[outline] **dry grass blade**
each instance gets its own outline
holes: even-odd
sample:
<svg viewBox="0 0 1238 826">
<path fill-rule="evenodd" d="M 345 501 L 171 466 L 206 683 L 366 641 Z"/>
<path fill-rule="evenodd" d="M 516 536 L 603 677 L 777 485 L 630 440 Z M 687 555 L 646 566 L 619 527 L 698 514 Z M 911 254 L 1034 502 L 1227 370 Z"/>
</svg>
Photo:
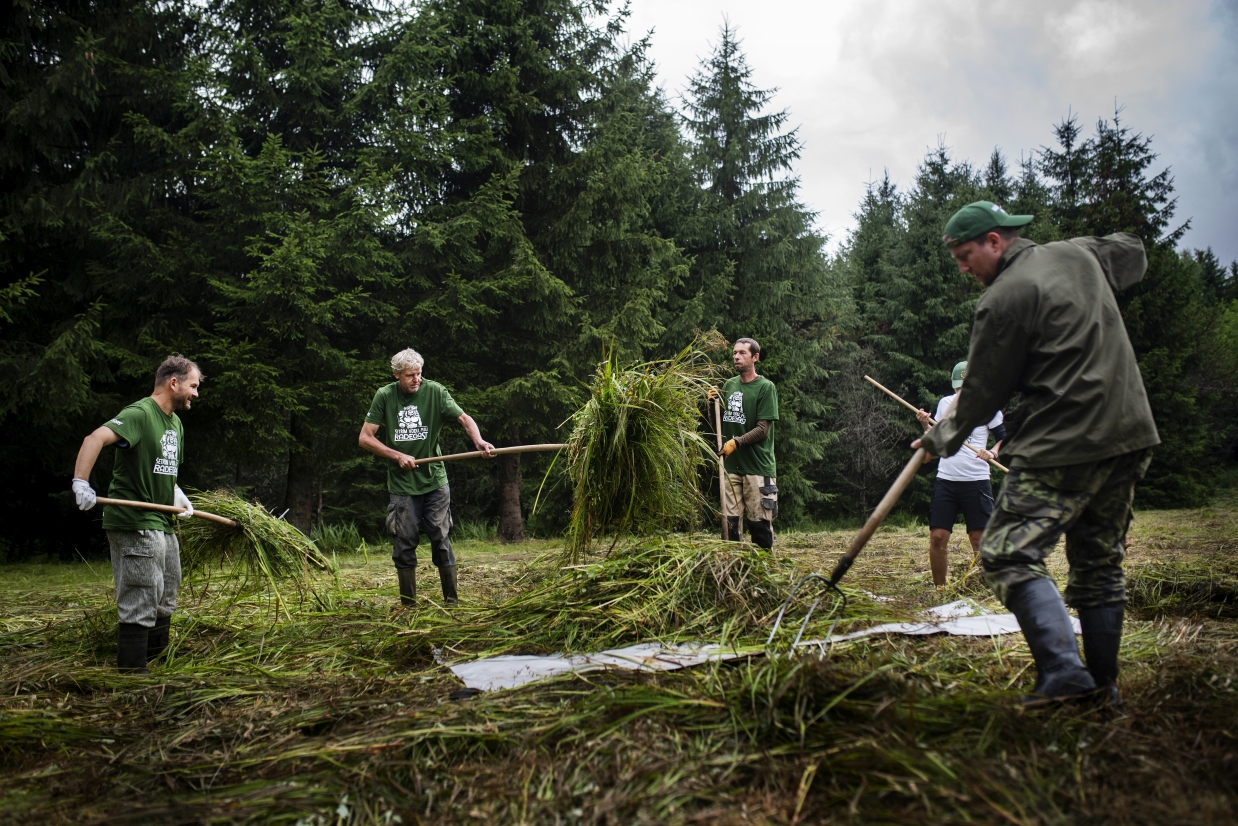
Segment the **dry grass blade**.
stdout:
<svg viewBox="0 0 1238 826">
<path fill-rule="evenodd" d="M 648 362 L 621 369 L 612 356 L 600 364 L 589 388 L 590 399 L 572 418 L 572 432 L 567 444 L 568 475 L 573 485 L 573 508 L 567 530 L 569 558 L 577 560 L 599 534 L 646 533 L 696 525 L 705 504 L 700 488 L 700 472 L 714 452 L 697 431 L 699 407 L 719 367 L 711 362 L 699 339 L 671 359 Z"/>
</svg>

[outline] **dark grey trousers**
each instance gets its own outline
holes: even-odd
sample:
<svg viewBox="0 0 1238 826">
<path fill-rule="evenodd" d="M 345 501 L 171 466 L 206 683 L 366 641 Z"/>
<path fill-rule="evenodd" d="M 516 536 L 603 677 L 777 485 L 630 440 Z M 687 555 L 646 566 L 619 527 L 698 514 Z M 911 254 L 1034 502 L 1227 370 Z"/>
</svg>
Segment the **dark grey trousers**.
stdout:
<svg viewBox="0 0 1238 826">
<path fill-rule="evenodd" d="M 436 567 L 452 566 L 456 564 L 448 533 L 453 525 L 450 510 L 450 492 L 448 483 L 436 490 L 425 494 L 414 496 L 391 494 L 386 522 L 387 531 L 394 537 L 392 558 L 397 569 L 415 568 L 417 564 L 416 551 L 423 531 L 429 540 L 432 552 L 432 562 Z"/>
<path fill-rule="evenodd" d="M 116 599 L 120 623 L 135 624 L 150 628 L 155 627 L 156 617 L 170 617 L 175 609 L 181 574 L 178 539 L 175 535 L 152 530 L 132 531 L 108 530 L 108 534 L 116 591 Z"/>
</svg>

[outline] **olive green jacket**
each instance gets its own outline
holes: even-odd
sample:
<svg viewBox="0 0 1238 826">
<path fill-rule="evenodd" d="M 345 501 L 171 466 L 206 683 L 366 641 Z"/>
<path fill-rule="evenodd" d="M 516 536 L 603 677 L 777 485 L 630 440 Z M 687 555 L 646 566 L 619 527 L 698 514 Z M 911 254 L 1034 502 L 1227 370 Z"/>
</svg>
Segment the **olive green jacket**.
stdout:
<svg viewBox="0 0 1238 826">
<path fill-rule="evenodd" d="M 1013 467 L 1042 468 L 1094 462 L 1160 444 L 1140 372 L 1114 293 L 1141 281 L 1148 264 L 1141 240 L 1132 234 L 1121 233 L 1100 238 L 1086 237 L 1041 246 L 1022 238 L 1014 240 L 998 261 L 997 274 L 977 303 L 963 391 L 953 416 L 927 432 L 922 442 L 934 456 L 953 455 L 975 427 L 988 421 L 1019 391 L 1023 397 L 1018 409 L 1007 413 L 1009 435 L 1001 450 L 1002 460 Z"/>
</svg>

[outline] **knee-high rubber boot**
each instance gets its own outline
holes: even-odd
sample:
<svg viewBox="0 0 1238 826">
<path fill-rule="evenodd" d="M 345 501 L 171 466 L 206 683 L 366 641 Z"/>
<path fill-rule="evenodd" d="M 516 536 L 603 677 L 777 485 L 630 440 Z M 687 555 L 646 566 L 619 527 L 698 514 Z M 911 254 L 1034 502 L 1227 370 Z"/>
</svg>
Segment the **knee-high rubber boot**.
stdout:
<svg viewBox="0 0 1238 826">
<path fill-rule="evenodd" d="M 1105 704 L 1116 707 L 1122 706 L 1122 702 L 1117 684 L 1119 669 L 1118 660 L 1124 616 L 1124 605 L 1112 605 L 1096 608 L 1080 608 L 1078 612 L 1082 631 L 1084 651 L 1087 667 L 1098 687 L 1102 689 L 1102 694 Z"/>
<path fill-rule="evenodd" d="M 416 591 L 416 568 L 408 568 L 406 569 L 397 569 L 397 572 L 401 602 L 403 606 L 409 607 L 415 605 Z"/>
<path fill-rule="evenodd" d="M 146 663 L 161 662 L 169 642 L 170 624 L 170 616 L 161 616 L 156 619 L 155 627 L 149 630 L 147 641 Z"/>
<path fill-rule="evenodd" d="M 146 669 L 148 641 L 150 630 L 140 624 L 126 623 L 120 623 L 118 629 L 118 669 L 121 673 L 136 674 L 147 674 L 150 672 Z"/>
<path fill-rule="evenodd" d="M 454 605 L 458 604 L 457 584 L 457 565 L 446 565 L 439 567 L 439 572 L 445 605 Z"/>
<path fill-rule="evenodd" d="M 1096 688 L 1096 683 L 1082 662 L 1069 614 L 1054 582 L 1043 577 L 1019 584 L 1011 589 L 1007 605 L 1018 620 L 1037 666 L 1038 678 L 1032 694 L 1021 699 L 1024 705 L 1033 705 L 1091 694 Z"/>
<path fill-rule="evenodd" d="M 725 538 L 731 541 L 736 542 L 741 541 L 742 537 L 741 522 L 741 517 L 726 517 L 727 523 L 727 534 Z"/>
<path fill-rule="evenodd" d="M 751 523 L 750 530 L 753 543 L 768 551 L 772 551 L 774 538 L 771 520 L 760 520 Z"/>
</svg>

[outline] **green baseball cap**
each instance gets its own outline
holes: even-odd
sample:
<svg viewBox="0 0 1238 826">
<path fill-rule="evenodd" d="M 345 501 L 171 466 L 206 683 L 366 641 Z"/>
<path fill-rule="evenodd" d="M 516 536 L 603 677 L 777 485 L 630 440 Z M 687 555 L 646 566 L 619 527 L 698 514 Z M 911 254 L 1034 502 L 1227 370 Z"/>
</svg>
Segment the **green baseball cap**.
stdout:
<svg viewBox="0 0 1238 826">
<path fill-rule="evenodd" d="M 953 389 L 958 389 L 963 385 L 966 373 L 967 362 L 963 361 L 955 365 L 952 372 L 951 384 Z"/>
<path fill-rule="evenodd" d="M 946 224 L 943 240 L 950 247 L 972 240 L 997 227 L 1019 227 L 1030 223 L 1034 217 L 1030 215 L 1010 215 L 1000 206 L 989 201 L 978 201 L 969 204 L 956 211 Z"/>
</svg>

